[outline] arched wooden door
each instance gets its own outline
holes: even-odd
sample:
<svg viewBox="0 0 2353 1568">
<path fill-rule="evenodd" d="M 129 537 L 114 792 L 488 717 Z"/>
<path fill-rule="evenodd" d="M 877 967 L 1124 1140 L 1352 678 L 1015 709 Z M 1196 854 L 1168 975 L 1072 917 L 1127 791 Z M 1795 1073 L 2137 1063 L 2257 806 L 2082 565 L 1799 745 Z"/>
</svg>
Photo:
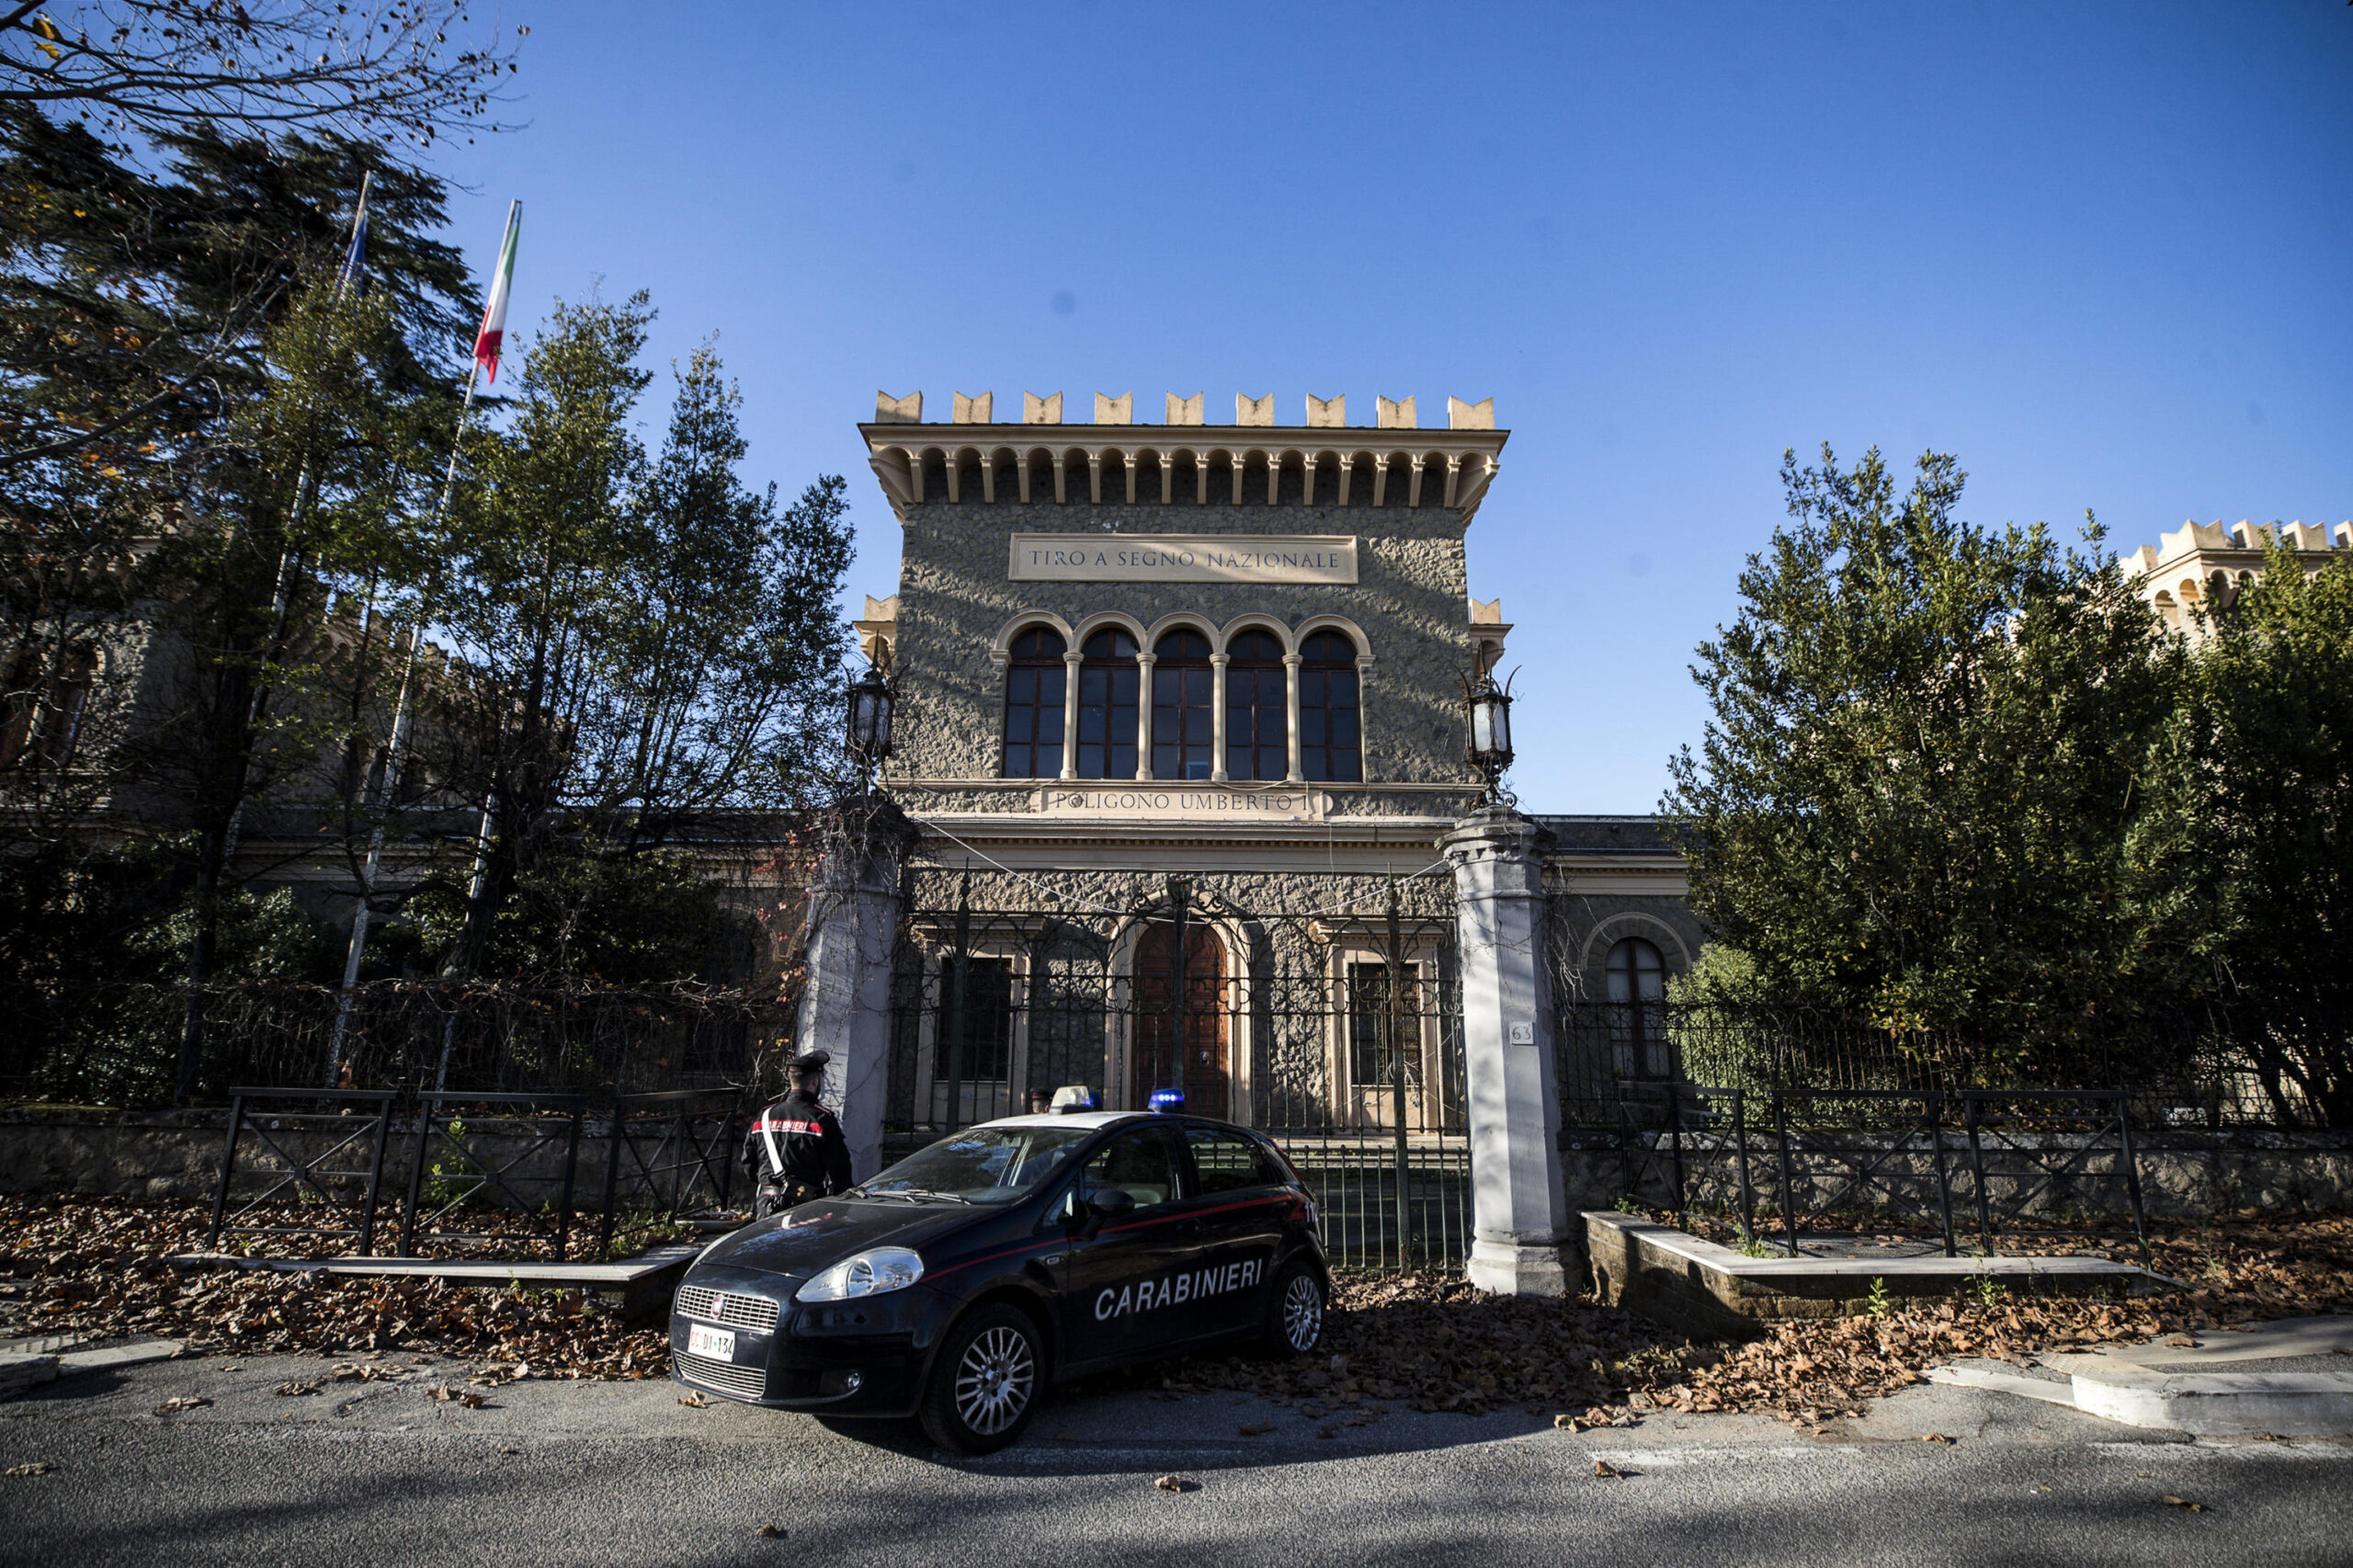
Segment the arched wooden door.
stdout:
<svg viewBox="0 0 2353 1568">
<path fill-rule="evenodd" d="M 1143 1109 L 1154 1089 L 1181 1087 L 1188 1112 L 1218 1118 L 1228 1117 L 1230 1103 L 1229 1028 L 1226 1015 L 1222 947 L 1211 931 L 1188 921 L 1181 1002 L 1175 970 L 1176 928 L 1173 924 L 1154 922 L 1140 939 L 1135 954 L 1135 1041 L 1129 1104 Z"/>
</svg>

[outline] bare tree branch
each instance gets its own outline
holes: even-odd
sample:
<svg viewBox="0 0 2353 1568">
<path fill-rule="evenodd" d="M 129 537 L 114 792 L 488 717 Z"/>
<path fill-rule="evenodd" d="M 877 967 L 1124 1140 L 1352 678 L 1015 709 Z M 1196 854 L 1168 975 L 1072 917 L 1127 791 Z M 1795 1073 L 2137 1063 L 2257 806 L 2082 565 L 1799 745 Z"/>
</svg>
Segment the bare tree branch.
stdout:
<svg viewBox="0 0 2353 1568">
<path fill-rule="evenodd" d="M 429 143 L 445 131 L 501 128 L 488 119 L 501 79 L 516 71 L 515 44 L 472 24 L 465 0 L 385 0 L 348 6 L 324 0 L 87 0 L 46 10 L 35 0 L 0 15 L 0 105 L 84 107 L 108 129 L 152 135 L 206 123 L 246 132 L 295 125 Z M 451 30 L 476 30 L 476 41 L 451 40 Z"/>
</svg>

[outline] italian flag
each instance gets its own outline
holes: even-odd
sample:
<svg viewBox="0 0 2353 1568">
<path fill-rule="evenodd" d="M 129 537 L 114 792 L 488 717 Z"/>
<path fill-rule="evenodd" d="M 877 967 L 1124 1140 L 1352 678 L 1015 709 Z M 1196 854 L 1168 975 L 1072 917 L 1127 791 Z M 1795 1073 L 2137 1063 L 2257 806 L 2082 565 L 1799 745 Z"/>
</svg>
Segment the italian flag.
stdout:
<svg viewBox="0 0 2353 1568">
<path fill-rule="evenodd" d="M 473 351 L 473 358 L 485 370 L 488 381 L 494 384 L 510 294 L 519 229 L 520 199 L 512 202 L 497 265 Z"/>
</svg>

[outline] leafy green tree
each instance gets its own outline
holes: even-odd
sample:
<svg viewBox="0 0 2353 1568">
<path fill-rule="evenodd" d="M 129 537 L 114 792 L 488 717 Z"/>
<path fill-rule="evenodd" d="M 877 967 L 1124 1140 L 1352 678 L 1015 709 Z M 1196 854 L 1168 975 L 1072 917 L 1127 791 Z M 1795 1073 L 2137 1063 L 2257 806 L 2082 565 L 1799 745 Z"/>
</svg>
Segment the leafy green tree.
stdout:
<svg viewBox="0 0 2353 1568">
<path fill-rule="evenodd" d="M 680 374 L 665 443 L 624 516 L 616 580 L 591 640 L 599 653 L 582 729 L 577 794 L 584 817 L 599 841 L 620 848 L 691 830 L 718 809 L 791 808 L 837 780 L 839 673 L 847 649 L 836 599 L 851 556 L 842 479 L 825 475 L 779 513 L 774 485 L 754 493 L 738 477 L 748 449 L 738 426 L 739 394 L 707 342 Z"/>
<path fill-rule="evenodd" d="M 566 860 L 620 862 L 701 838 L 726 814 L 740 837 L 746 815 L 797 805 L 828 777 L 832 710 L 847 641 L 835 607 L 851 552 L 840 478 L 823 477 L 789 508 L 742 483 L 738 396 L 706 344 L 683 370 L 662 451 L 649 460 L 631 423 L 650 377 L 636 365 L 653 312 L 642 296 L 560 307 L 525 357 L 512 422 L 484 447 L 455 517 L 444 621 L 470 667 L 467 685 L 446 699 L 433 773 L 465 809 L 428 903 L 461 895 L 466 911 L 446 949 L 441 972 L 453 980 L 531 955 L 586 952 L 585 943 L 498 940 L 502 921 L 543 921 L 517 905 L 580 897 L 637 872 L 565 869 Z"/>
<path fill-rule="evenodd" d="M 2197 866 L 2205 929 L 2200 949 L 2215 962 L 2236 1042 L 2281 1117 L 2353 1128 L 2353 561 L 2336 555 L 2309 574 L 2293 552 L 2274 547 L 2260 578 L 2240 588 L 2208 622 L 2186 711 L 2194 819 L 2202 853 Z"/>
<path fill-rule="evenodd" d="M 0 999 L 10 1026 L 0 1033 L 0 1078 L 53 1099 L 119 1105 L 169 1100 L 176 1088 L 173 1051 L 184 1017 L 180 990 L 192 934 L 191 858 L 167 836 L 108 845 L 68 839 L 17 846 L 0 880 Z M 223 894 L 216 915 L 215 974 L 223 980 L 324 982 L 333 976 L 333 934 L 296 907 L 288 889 L 232 888 Z"/>
<path fill-rule="evenodd" d="M 1844 470 L 1825 446 L 1820 467 L 1782 466 L 1790 520 L 1742 573 L 1740 618 L 1700 648 L 1693 674 L 1712 705 L 1702 745 L 1676 756 L 1663 809 L 1689 859 L 1692 903 L 1716 939 L 1745 958 L 1711 979 L 1711 992 L 1859 1013 L 1913 1047 L 1975 1072 L 2054 1078 L 2114 1073 L 2107 1052 L 2193 980 L 2169 893 L 2181 848 L 2178 817 L 2158 802 L 2184 658 L 2109 557 L 2060 550 L 2040 527 L 1985 529 L 1955 517 L 1965 478 L 1951 456 L 1925 454 L 1905 494 L 1875 449 Z"/>
<path fill-rule="evenodd" d="M 596 633 L 614 608 L 628 508 L 645 460 L 631 420 L 651 375 L 636 366 L 653 313 L 642 293 L 620 302 L 562 303 L 523 358 L 511 425 L 482 444 L 472 484 L 457 507 L 450 589 L 440 616 L 473 672 L 470 689 L 447 694 L 444 755 L 434 768 L 465 806 L 466 913 L 442 969 L 450 979 L 471 976 L 488 952 L 496 917 L 532 863 L 555 847 L 564 789 L 595 688 Z"/>
</svg>

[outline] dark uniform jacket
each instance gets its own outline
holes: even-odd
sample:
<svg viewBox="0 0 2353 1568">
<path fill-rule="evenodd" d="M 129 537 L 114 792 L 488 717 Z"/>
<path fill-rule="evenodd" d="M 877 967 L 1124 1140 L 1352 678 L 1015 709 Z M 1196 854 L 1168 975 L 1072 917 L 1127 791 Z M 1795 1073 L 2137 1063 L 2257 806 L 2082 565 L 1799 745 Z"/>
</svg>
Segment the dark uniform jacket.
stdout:
<svg viewBox="0 0 2353 1568">
<path fill-rule="evenodd" d="M 760 1190 L 759 1212 L 767 1213 L 817 1198 L 840 1194 L 852 1185 L 849 1155 L 839 1120 L 810 1094 L 799 1090 L 764 1109 L 747 1135 L 741 1157 L 746 1168 L 756 1175 Z"/>
</svg>

